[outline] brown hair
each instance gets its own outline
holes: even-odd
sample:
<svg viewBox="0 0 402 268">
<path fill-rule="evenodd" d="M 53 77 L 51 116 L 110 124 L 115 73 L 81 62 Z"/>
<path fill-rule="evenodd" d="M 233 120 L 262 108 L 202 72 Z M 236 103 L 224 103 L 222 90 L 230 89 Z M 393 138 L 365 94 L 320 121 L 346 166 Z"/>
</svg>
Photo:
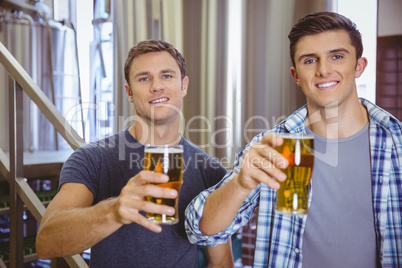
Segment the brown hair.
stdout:
<svg viewBox="0 0 402 268">
<path fill-rule="evenodd" d="M 325 11 L 321 12 L 312 13 L 299 20 L 293 27 L 290 32 L 288 36 L 290 43 L 290 55 L 292 63 L 295 68 L 295 59 L 294 59 L 296 47 L 297 44 L 300 39 L 305 36 L 317 34 L 328 31 L 337 30 L 345 30 L 349 35 L 352 44 L 355 48 L 356 52 L 356 58 L 359 59 L 362 55 L 363 51 L 363 47 L 361 35 L 355 24 L 349 19 L 344 16 L 334 12 L 329 12 Z"/>
<path fill-rule="evenodd" d="M 181 78 L 184 79 L 186 72 L 186 63 L 184 58 L 177 49 L 170 44 L 164 41 L 160 40 L 148 40 L 140 42 L 129 50 L 127 58 L 124 67 L 124 71 L 125 79 L 129 85 L 129 75 L 132 62 L 135 57 L 144 54 L 152 52 L 158 52 L 165 51 L 169 52 L 178 64 L 181 72 Z"/>
</svg>

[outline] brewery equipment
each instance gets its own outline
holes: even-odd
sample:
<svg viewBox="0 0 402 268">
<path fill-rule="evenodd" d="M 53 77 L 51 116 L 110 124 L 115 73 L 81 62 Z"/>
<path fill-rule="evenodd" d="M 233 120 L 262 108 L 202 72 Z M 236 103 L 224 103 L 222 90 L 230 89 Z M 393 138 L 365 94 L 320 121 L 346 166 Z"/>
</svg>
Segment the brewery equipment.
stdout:
<svg viewBox="0 0 402 268">
<path fill-rule="evenodd" d="M 40 1 L 24 0 L 1 0 L 0 5 L 0 40 L 19 62 L 64 116 L 68 114 L 75 114 L 71 119 L 73 127 L 82 130 L 82 116 L 79 112 L 80 102 L 80 93 L 77 52 L 76 51 L 75 32 L 72 27 L 67 27 L 64 23 L 53 20 L 51 16 L 51 9 Z M 28 97 L 24 95 L 24 150 L 50 150 L 68 148 L 67 143 L 63 140 L 36 106 L 30 101 Z M 8 101 L 8 92 L 9 84 L 7 74 L 1 66 L 0 73 L 0 107 L 5 111 L 0 114 L 0 124 L 4 130 L 0 138 L 0 148 L 8 152 Z"/>
</svg>

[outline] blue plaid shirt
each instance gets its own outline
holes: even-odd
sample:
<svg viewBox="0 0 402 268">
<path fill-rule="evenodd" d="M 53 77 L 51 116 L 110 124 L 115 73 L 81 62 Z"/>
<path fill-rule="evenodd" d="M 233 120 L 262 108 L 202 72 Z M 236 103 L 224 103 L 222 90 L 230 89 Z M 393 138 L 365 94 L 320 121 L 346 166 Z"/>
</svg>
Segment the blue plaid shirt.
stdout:
<svg viewBox="0 0 402 268">
<path fill-rule="evenodd" d="M 238 156 L 232 171 L 225 176 L 222 181 L 213 187 L 202 192 L 187 207 L 185 224 L 188 237 L 191 243 L 212 246 L 226 242 L 229 237 L 248 222 L 258 206 L 258 222 L 254 263 L 253 267 L 302 267 L 302 243 L 307 216 L 290 216 L 273 213 L 276 203 L 276 192 L 264 184 L 260 185 L 250 193 L 239 210 L 234 220 L 228 228 L 213 236 L 204 236 L 199 230 L 199 222 L 201 218 L 205 201 L 210 193 L 232 179 L 239 172 L 243 156 L 250 148 L 251 144 L 259 142 L 266 131 L 255 137 Z M 379 107 L 362 98 L 361 103 L 368 111 L 370 123 L 370 140 L 372 175 L 372 188 L 374 216 L 374 223 L 377 240 L 377 248 L 379 261 L 383 267 L 398 267 L 402 266 L 402 124 L 390 114 Z M 304 106 L 295 112 L 270 132 L 306 133 L 304 123 L 308 107 Z M 310 188 L 309 203 L 311 200 L 313 187 Z"/>
</svg>

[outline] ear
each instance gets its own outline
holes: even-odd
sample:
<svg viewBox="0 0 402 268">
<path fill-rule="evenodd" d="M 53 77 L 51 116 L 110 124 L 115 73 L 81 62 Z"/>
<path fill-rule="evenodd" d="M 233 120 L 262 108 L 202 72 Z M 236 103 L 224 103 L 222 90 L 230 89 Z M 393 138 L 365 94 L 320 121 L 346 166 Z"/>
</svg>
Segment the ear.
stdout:
<svg viewBox="0 0 402 268">
<path fill-rule="evenodd" d="M 182 97 L 184 97 L 188 94 L 187 93 L 189 82 L 189 77 L 187 76 L 185 76 L 182 81 Z"/>
<path fill-rule="evenodd" d="M 124 86 L 126 91 L 127 97 L 128 95 L 128 99 L 132 104 L 133 102 L 133 98 L 132 91 L 129 85 L 128 84 L 124 84 L 126 85 Z"/>
<path fill-rule="evenodd" d="M 355 78 L 359 78 L 363 73 L 368 64 L 368 62 L 367 58 L 363 57 L 360 57 L 357 61 L 355 72 Z"/>
<path fill-rule="evenodd" d="M 300 80 L 295 67 L 291 67 L 290 70 L 290 72 L 293 78 L 298 86 L 301 86 Z"/>
</svg>

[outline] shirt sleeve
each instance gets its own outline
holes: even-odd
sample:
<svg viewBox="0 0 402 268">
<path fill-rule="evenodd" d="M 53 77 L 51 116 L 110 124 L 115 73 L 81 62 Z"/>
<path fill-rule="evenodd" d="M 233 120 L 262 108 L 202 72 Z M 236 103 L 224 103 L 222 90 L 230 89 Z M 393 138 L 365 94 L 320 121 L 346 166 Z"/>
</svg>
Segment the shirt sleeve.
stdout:
<svg viewBox="0 0 402 268">
<path fill-rule="evenodd" d="M 236 231 L 247 223 L 258 205 L 260 189 L 260 185 L 251 192 L 243 203 L 230 226 L 221 232 L 212 236 L 203 235 L 199 229 L 199 223 L 201 219 L 206 199 L 212 192 L 231 180 L 240 172 L 240 167 L 243 160 L 243 156 L 249 149 L 251 145 L 247 145 L 245 149 L 239 154 L 231 172 L 226 175 L 219 183 L 203 191 L 190 202 L 186 209 L 185 215 L 186 215 L 185 225 L 186 231 L 189 241 L 193 244 L 208 246 L 214 246 L 225 243 Z M 251 144 L 260 140 L 256 137 Z"/>
<path fill-rule="evenodd" d="M 95 146 L 90 145 L 86 145 L 81 147 L 74 151 L 64 164 L 60 173 L 59 190 L 63 184 L 71 182 L 84 184 L 91 191 L 94 196 L 96 196 L 97 185 L 98 183 L 97 179 L 99 176 L 99 170 L 101 170 L 99 166 L 99 160 L 97 151 Z"/>
</svg>

